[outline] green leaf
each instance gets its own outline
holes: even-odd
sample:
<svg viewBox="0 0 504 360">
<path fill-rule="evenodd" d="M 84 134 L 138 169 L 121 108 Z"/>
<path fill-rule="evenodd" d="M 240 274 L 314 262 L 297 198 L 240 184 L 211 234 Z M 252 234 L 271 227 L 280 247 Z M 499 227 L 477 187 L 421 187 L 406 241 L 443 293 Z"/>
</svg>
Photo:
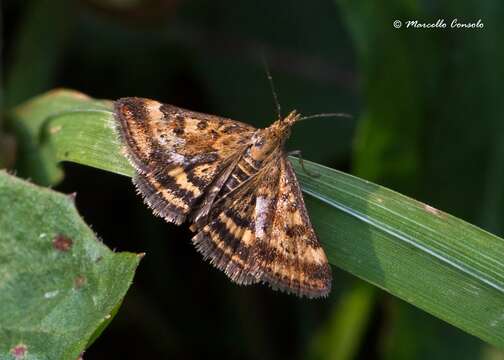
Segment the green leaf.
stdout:
<svg viewBox="0 0 504 360">
<path fill-rule="evenodd" d="M 334 170 L 311 163 L 306 165 L 309 171 L 318 171 L 321 175 L 318 179 L 311 178 L 302 172 L 297 173 L 306 193 L 310 195 L 307 200 L 311 215 L 331 262 L 446 321 L 495 345 L 504 346 L 504 265 L 501 254 L 504 250 L 504 240 L 441 211 L 380 186 Z"/>
<path fill-rule="evenodd" d="M 502 257 L 504 250 L 504 240 L 441 211 L 368 181 L 307 161 L 305 165 L 309 171 L 319 173 L 319 177 L 311 177 L 301 170 L 297 161 L 293 161 L 303 188 L 311 217 L 331 263 L 460 328 L 494 345 L 504 347 L 504 264 Z M 78 111 L 64 111 L 50 117 L 45 125 L 44 146 L 50 146 L 58 161 L 75 161 L 122 174 L 131 174 L 126 161 L 119 152 L 117 140 L 112 130 L 114 120 L 112 114 L 95 110 L 91 105 L 89 113 L 81 106 Z M 64 94 L 60 92 L 44 99 L 55 105 Z M 43 107 L 42 100 L 38 98 L 39 105 Z"/>
<path fill-rule="evenodd" d="M 44 185 L 54 185 L 62 179 L 63 174 L 58 165 L 58 160 L 49 145 L 44 138 L 45 124 L 50 123 L 53 118 L 58 118 L 63 114 L 75 112 L 82 110 L 86 112 L 93 111 L 110 111 L 110 103 L 94 100 L 78 92 L 66 90 L 55 90 L 49 92 L 15 108 L 10 114 L 9 128 L 15 133 L 18 144 L 18 150 L 16 162 L 16 170 L 21 177 L 28 177 L 37 183 Z M 51 131 L 58 131 L 54 127 Z M 73 141 L 79 139 L 67 139 Z"/>
<path fill-rule="evenodd" d="M 94 234 L 79 216 L 74 205 L 73 199 L 68 196 L 28 183 L 1 171 L 0 178 L 0 359 L 10 359 L 14 348 L 26 348 L 29 359 L 77 359 L 79 355 L 114 316 L 131 283 L 140 257 L 131 253 L 114 253 L 96 238 Z"/>
</svg>

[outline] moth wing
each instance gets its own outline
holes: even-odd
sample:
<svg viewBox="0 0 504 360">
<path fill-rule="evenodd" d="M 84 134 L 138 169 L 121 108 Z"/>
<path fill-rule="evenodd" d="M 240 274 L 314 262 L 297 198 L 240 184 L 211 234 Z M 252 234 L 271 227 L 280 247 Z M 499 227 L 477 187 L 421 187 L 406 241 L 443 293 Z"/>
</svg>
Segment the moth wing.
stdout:
<svg viewBox="0 0 504 360">
<path fill-rule="evenodd" d="M 203 255 L 204 259 L 209 260 L 212 265 L 225 272 L 228 277 L 236 283 L 245 285 L 258 282 L 262 274 L 256 266 L 257 262 L 255 256 L 254 210 L 256 194 L 254 186 L 248 184 L 228 197 L 218 205 L 219 212 L 212 208 L 212 216 L 207 224 L 200 228 L 192 240 L 197 250 Z"/>
<path fill-rule="evenodd" d="M 263 167 L 259 173 L 240 188 L 229 194 L 223 202 L 217 204 L 210 214 L 209 221 L 192 240 L 198 251 L 215 266 L 226 273 L 233 281 L 243 285 L 262 281 L 268 283 L 272 288 L 295 294 L 299 296 L 316 297 L 325 296 L 329 293 L 331 285 L 331 271 L 324 252 L 310 223 L 298 183 L 290 164 L 282 153 Z"/>
<path fill-rule="evenodd" d="M 260 212 L 256 216 L 256 228 L 264 223 L 264 231 L 256 235 L 257 239 L 262 245 L 258 246 L 262 272 L 261 281 L 268 283 L 272 288 L 311 298 L 325 296 L 330 292 L 332 279 L 331 270 L 325 253 L 310 222 L 297 178 L 288 159 L 283 155 L 280 160 L 277 196 L 268 198 L 259 196 L 256 200 L 258 204 L 263 203 L 262 207 L 267 213 L 261 216 Z M 269 204 L 274 200 L 274 205 Z"/>
<path fill-rule="evenodd" d="M 222 198 L 218 199 L 210 211 L 207 224 L 199 228 L 198 233 L 192 238 L 197 250 L 216 267 L 226 273 L 231 280 L 239 284 L 249 284 L 259 282 L 262 276 L 261 262 L 259 261 L 256 237 L 256 215 L 257 195 L 268 191 L 276 192 L 276 188 L 279 177 L 279 169 L 273 166 L 274 162 L 269 162 L 260 171 Z"/>
<path fill-rule="evenodd" d="M 125 147 L 125 153 L 138 172 L 133 180 L 146 203 L 153 209 L 154 213 L 163 217 L 168 221 L 178 224 L 183 222 L 196 203 L 205 193 L 210 183 L 238 158 L 248 145 L 251 135 L 255 131 L 253 127 L 230 119 L 194 112 L 148 99 L 138 98 L 122 98 L 115 102 L 115 114 L 118 131 Z"/>
</svg>

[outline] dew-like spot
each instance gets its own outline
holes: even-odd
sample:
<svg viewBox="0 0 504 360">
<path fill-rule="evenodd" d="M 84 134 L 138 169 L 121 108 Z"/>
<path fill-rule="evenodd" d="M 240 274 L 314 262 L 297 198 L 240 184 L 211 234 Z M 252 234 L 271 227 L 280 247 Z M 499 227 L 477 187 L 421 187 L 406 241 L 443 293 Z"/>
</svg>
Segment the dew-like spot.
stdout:
<svg viewBox="0 0 504 360">
<path fill-rule="evenodd" d="M 21 343 L 12 348 L 10 351 L 11 355 L 12 355 L 16 358 L 14 359 L 24 359 L 28 352 L 28 349 L 26 345 Z"/>
<path fill-rule="evenodd" d="M 59 234 L 54 238 L 53 243 L 53 248 L 59 251 L 66 252 L 70 250 L 73 244 L 73 243 L 72 239 L 71 239 L 66 236 L 62 234 Z"/>
<path fill-rule="evenodd" d="M 39 235 L 39 239 L 40 237 L 41 239 L 46 237 L 48 235 L 46 233 L 42 233 Z"/>
<path fill-rule="evenodd" d="M 59 290 L 53 290 L 55 291 L 51 291 L 44 293 L 44 298 L 48 299 L 53 298 L 57 296 L 59 292 Z"/>
</svg>

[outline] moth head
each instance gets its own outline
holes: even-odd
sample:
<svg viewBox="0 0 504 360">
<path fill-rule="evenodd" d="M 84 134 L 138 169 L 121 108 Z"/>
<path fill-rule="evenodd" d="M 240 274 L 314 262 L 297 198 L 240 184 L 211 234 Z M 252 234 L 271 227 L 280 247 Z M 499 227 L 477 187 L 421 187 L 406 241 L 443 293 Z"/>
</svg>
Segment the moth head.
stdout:
<svg viewBox="0 0 504 360">
<path fill-rule="evenodd" d="M 294 109 L 291 113 L 281 120 L 281 123 L 288 127 L 292 126 L 295 123 L 301 118 L 301 115 L 295 110 Z"/>
<path fill-rule="evenodd" d="M 283 143 L 287 139 L 290 134 L 290 129 L 293 124 L 301 117 L 294 109 L 287 117 L 281 118 L 275 122 L 269 127 L 264 130 L 266 137 L 270 138 L 270 142 Z"/>
<path fill-rule="evenodd" d="M 301 116 L 294 109 L 290 114 L 283 118 L 281 118 L 275 122 L 268 128 L 272 137 L 285 140 L 289 136 L 290 132 L 290 128 L 299 120 Z"/>
<path fill-rule="evenodd" d="M 286 117 L 278 120 L 268 127 L 264 129 L 259 129 L 252 138 L 252 144 L 251 151 L 253 158 L 258 160 L 263 159 L 283 145 L 283 144 L 289 136 L 291 127 L 296 121 L 301 116 L 294 111 Z"/>
</svg>

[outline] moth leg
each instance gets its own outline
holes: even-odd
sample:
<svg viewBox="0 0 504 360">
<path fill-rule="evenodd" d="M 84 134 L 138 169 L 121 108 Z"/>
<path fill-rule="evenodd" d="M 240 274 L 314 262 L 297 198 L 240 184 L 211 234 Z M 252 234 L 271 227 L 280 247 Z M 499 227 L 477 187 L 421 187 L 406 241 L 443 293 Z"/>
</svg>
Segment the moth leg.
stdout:
<svg viewBox="0 0 504 360">
<path fill-rule="evenodd" d="M 319 173 L 314 173 L 309 171 L 305 168 L 303 159 L 302 155 L 301 150 L 294 150 L 289 152 L 288 151 L 287 155 L 290 156 L 292 155 L 297 156 L 299 162 L 303 170 L 308 176 L 316 178 L 320 177 L 322 175 Z"/>
</svg>

